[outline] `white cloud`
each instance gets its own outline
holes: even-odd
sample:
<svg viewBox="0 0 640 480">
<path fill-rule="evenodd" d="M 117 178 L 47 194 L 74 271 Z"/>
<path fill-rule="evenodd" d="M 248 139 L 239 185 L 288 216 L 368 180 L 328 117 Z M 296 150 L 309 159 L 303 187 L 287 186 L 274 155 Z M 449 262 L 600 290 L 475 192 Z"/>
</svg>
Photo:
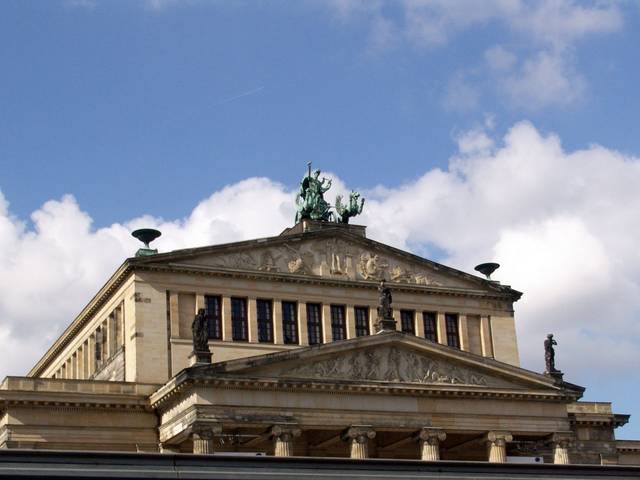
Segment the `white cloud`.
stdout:
<svg viewBox="0 0 640 480">
<path fill-rule="evenodd" d="M 640 235 L 637 213 L 640 209 L 640 160 L 597 145 L 573 152 L 565 152 L 557 135 L 543 134 L 526 121 L 514 125 L 501 140 L 481 128 L 459 135 L 459 152 L 451 159 L 448 170 L 433 169 L 414 181 L 398 186 L 379 186 L 366 193 L 367 204 L 360 222 L 368 225 L 369 237 L 403 248 L 410 246 L 428 251 L 433 245 L 447 254 L 443 262 L 470 272 L 478 262 L 494 260 L 503 265 L 494 276 L 526 293 L 516 305 L 517 326 L 524 367 L 542 370 L 541 342 L 548 330 L 558 334 L 558 362 L 570 381 L 589 383 L 596 375 L 634 375 L 633 366 L 640 364 L 640 263 L 636 240 Z M 128 235 L 133 228 L 155 226 L 164 232 L 156 245 L 161 251 L 273 235 L 292 224 L 294 192 L 265 178 L 251 178 L 223 188 L 198 204 L 186 219 L 167 221 L 146 216 L 96 230 L 72 196 L 47 202 L 31 216 L 32 228 L 11 215 L 5 199 L 0 193 L 0 351 L 4 351 L 0 374 L 23 374 L 126 256 L 136 251 L 138 243 Z M 347 186 L 334 176 L 335 189 L 331 193 L 347 192 Z"/>
<path fill-rule="evenodd" d="M 534 110 L 555 105 L 565 106 L 573 104 L 582 99 L 586 88 L 586 80 L 572 67 L 571 62 L 566 60 L 566 54 L 561 52 L 541 51 L 535 55 L 525 60 L 517 70 L 504 70 L 498 77 L 500 83 L 513 104 L 528 110 Z M 497 58 L 493 57 L 489 62 L 495 62 Z"/>
<path fill-rule="evenodd" d="M 570 0 L 544 0 L 536 1 L 514 0 L 415 0 L 363 2 L 354 0 L 337 0 L 326 3 L 341 21 L 368 21 L 370 25 L 370 50 L 384 52 L 394 47 L 408 46 L 422 50 L 442 47 L 466 31 L 490 26 L 504 28 L 510 35 L 502 35 L 512 46 L 508 49 L 501 45 L 490 46 L 485 53 L 485 63 L 489 68 L 484 71 L 485 77 L 462 82 L 459 73 L 454 73 L 444 92 L 444 104 L 447 109 L 468 110 L 477 106 L 484 91 L 498 93 L 511 106 L 528 110 L 556 106 L 569 106 L 582 99 L 586 88 L 586 80 L 577 69 L 571 53 L 582 39 L 598 34 L 609 34 L 620 30 L 623 25 L 623 15 L 618 4 L 611 2 L 577 2 Z M 460 65 L 456 68 L 475 69 L 482 65 Z"/>
</svg>

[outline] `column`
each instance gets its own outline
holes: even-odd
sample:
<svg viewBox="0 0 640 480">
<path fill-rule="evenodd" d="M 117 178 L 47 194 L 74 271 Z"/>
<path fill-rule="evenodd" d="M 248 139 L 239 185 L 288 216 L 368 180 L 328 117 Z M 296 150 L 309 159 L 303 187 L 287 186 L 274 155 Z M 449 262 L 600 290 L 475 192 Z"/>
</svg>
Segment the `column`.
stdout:
<svg viewBox="0 0 640 480">
<path fill-rule="evenodd" d="M 81 380 L 86 378 L 86 374 L 84 366 L 85 366 L 84 361 L 84 344 L 83 344 L 78 348 L 77 355 L 77 359 L 78 365 L 77 369 L 78 373 L 78 377 L 77 378 Z"/>
<path fill-rule="evenodd" d="M 322 327 L 323 343 L 329 343 L 333 341 L 333 338 L 331 324 L 331 305 L 323 303 L 321 309 L 322 318 L 321 319 Z M 345 313 L 346 316 L 346 310 Z"/>
<path fill-rule="evenodd" d="M 445 312 L 437 312 L 437 318 L 436 316 L 437 324 L 437 331 L 438 343 L 445 345 L 447 345 L 446 323 L 445 318 Z"/>
<path fill-rule="evenodd" d="M 482 355 L 486 357 L 493 357 L 493 350 L 491 334 L 490 323 L 490 317 L 485 315 L 481 315 L 480 331 L 481 341 Z"/>
<path fill-rule="evenodd" d="M 247 311 L 248 333 L 248 341 L 251 343 L 258 343 L 258 333 L 257 310 L 257 299 L 253 297 L 249 297 L 247 301 Z"/>
<path fill-rule="evenodd" d="M 350 304 L 345 306 L 346 335 L 346 339 L 356 338 L 355 317 L 355 312 L 354 305 Z"/>
<path fill-rule="evenodd" d="M 222 296 L 222 306 L 221 310 L 222 316 L 222 341 L 232 341 L 232 332 L 231 309 L 231 299 L 227 296 Z"/>
<path fill-rule="evenodd" d="M 400 309 L 396 308 L 393 308 L 393 316 L 395 323 L 395 327 L 396 331 L 400 331 L 402 330 L 402 326 Z"/>
<path fill-rule="evenodd" d="M 108 318 L 109 328 L 109 357 L 114 356 L 118 348 L 117 342 L 116 317 L 115 310 Z"/>
<path fill-rule="evenodd" d="M 274 343 L 280 345 L 284 343 L 283 338 L 282 310 L 281 299 L 273 299 L 273 313 L 272 311 L 273 318 L 273 329 Z"/>
<path fill-rule="evenodd" d="M 299 344 L 304 346 L 308 345 L 308 332 L 307 321 L 306 302 L 298 302 L 298 326 L 299 340 Z"/>
<path fill-rule="evenodd" d="M 220 434 L 222 430 L 221 424 L 211 423 L 196 424 L 192 425 L 192 430 L 191 434 L 193 442 L 193 453 L 205 455 L 214 453 L 213 442 L 215 435 Z"/>
<path fill-rule="evenodd" d="M 554 447 L 554 464 L 570 464 L 568 450 L 574 438 L 573 432 L 569 431 L 565 431 L 563 432 L 556 432 L 551 436 L 551 440 Z"/>
<path fill-rule="evenodd" d="M 458 325 L 460 344 L 460 349 L 464 351 L 469 351 L 469 338 L 468 331 L 467 316 L 464 314 L 458 314 Z"/>
<path fill-rule="evenodd" d="M 96 338 L 95 334 L 89 335 L 88 344 L 88 367 L 87 378 L 89 378 L 95 373 L 96 369 L 96 355 L 95 350 L 96 342 Z"/>
<path fill-rule="evenodd" d="M 171 291 L 169 294 L 169 301 L 170 323 L 170 338 L 179 338 L 179 296 L 178 292 Z"/>
<path fill-rule="evenodd" d="M 286 425 L 274 425 L 271 429 L 270 434 L 275 443 L 274 448 L 274 455 L 280 457 L 293 456 L 294 438 L 300 436 L 301 432 L 300 428 L 294 425 Z"/>
<path fill-rule="evenodd" d="M 369 439 L 375 438 L 376 433 L 371 426 L 354 425 L 345 430 L 342 435 L 342 439 L 350 443 L 350 458 L 363 459 L 368 458 L 368 445 Z"/>
<path fill-rule="evenodd" d="M 425 427 L 424 426 L 416 436 L 416 440 L 418 440 L 420 445 L 421 460 L 426 461 L 436 461 L 440 460 L 440 443 L 446 439 L 446 433 L 441 428 Z"/>
<path fill-rule="evenodd" d="M 508 432 L 500 431 L 492 431 L 487 433 L 485 440 L 487 444 L 488 454 L 488 461 L 492 463 L 506 463 L 506 443 L 511 442 L 513 439 L 512 435 Z"/>
<path fill-rule="evenodd" d="M 423 312 L 420 310 L 416 310 L 415 315 L 414 322 L 415 320 L 415 334 L 416 336 L 425 339 Z"/>
</svg>

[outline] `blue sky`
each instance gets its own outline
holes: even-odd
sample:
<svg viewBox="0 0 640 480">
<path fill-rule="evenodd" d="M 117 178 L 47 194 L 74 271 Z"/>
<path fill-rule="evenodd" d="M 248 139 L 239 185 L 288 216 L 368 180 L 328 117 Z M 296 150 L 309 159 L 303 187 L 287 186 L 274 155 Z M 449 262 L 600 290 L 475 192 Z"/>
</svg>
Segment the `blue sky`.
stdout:
<svg viewBox="0 0 640 480">
<path fill-rule="evenodd" d="M 504 280 L 526 293 L 516 308 L 524 366 L 539 370 L 540 344 L 548 329 L 558 332 L 571 380 L 588 386 L 588 400 L 613 400 L 616 411 L 635 414 L 631 425 L 620 431 L 621 437 L 640 438 L 640 410 L 631 399 L 638 394 L 638 373 L 626 368 L 613 372 L 620 361 L 638 365 L 640 296 L 640 264 L 634 243 L 640 231 L 637 218 L 640 142 L 640 95 L 640 8 L 637 2 L 506 1 L 366 1 L 349 0 L 284 2 L 192 0 L 68 0 L 37 2 L 4 0 L 0 6 L 0 188 L 0 287 L 0 343 L 19 345 L 29 357 L 0 373 L 21 374 L 133 247 L 126 234 L 133 225 L 154 225 L 164 229 L 164 249 L 276 234 L 292 220 L 290 197 L 309 161 L 334 175 L 337 189 L 360 188 L 368 199 L 365 220 L 373 237 L 469 271 L 475 263 L 496 258 L 503 264 Z M 29 322 L 21 301 L 27 301 L 51 323 L 47 339 L 37 338 L 23 326 Z M 64 275 L 32 280 L 43 267 Z M 57 301 L 61 288 L 70 295 Z"/>
</svg>

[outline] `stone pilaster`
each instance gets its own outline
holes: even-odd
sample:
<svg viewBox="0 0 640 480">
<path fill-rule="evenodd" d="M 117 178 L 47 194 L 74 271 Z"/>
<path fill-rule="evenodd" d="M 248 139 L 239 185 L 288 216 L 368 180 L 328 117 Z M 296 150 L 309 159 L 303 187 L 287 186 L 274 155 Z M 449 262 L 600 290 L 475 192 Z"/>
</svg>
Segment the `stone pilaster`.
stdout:
<svg viewBox="0 0 640 480">
<path fill-rule="evenodd" d="M 488 455 L 488 461 L 492 463 L 506 463 L 506 443 L 511 442 L 513 439 L 511 433 L 502 431 L 492 431 L 487 433 L 485 440 L 487 445 Z"/>
<path fill-rule="evenodd" d="M 196 454 L 201 454 L 205 455 L 214 453 L 214 436 L 222 432 L 222 426 L 219 424 L 213 424 L 207 423 L 205 424 L 194 424 L 192 427 L 193 453 Z"/>
<path fill-rule="evenodd" d="M 301 429 L 294 425 L 283 424 L 285 425 L 274 425 L 271 429 L 270 434 L 275 443 L 274 448 L 274 456 L 283 457 L 292 456 L 293 454 L 294 438 L 301 435 Z"/>
<path fill-rule="evenodd" d="M 342 435 L 342 439 L 350 443 L 350 458 L 363 459 L 368 458 L 369 452 L 368 445 L 369 439 L 375 438 L 376 433 L 371 426 L 358 425 L 354 425 L 345 430 Z"/>
<path fill-rule="evenodd" d="M 574 438 L 574 434 L 570 430 L 565 432 L 558 432 L 554 433 L 551 437 L 551 441 L 553 445 L 554 449 L 554 464 L 570 464 L 568 450 Z"/>
<path fill-rule="evenodd" d="M 419 442 L 421 455 L 421 460 L 426 461 L 436 461 L 440 460 L 440 443 L 446 439 L 446 433 L 441 428 L 425 427 L 420 430 L 416 436 L 416 440 Z"/>
</svg>

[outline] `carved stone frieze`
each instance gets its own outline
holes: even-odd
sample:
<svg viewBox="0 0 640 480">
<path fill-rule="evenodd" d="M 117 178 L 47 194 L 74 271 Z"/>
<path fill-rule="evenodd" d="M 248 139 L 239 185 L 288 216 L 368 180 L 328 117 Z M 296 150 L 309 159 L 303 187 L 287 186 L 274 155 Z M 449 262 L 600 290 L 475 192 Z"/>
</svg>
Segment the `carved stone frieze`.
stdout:
<svg viewBox="0 0 640 480">
<path fill-rule="evenodd" d="M 401 257 L 387 254 L 381 250 L 364 248 L 362 245 L 349 243 L 339 237 L 326 240 L 299 242 L 290 242 L 269 247 L 258 247 L 240 252 L 214 255 L 204 260 L 206 264 L 233 269 L 253 270 L 319 276 L 339 279 L 380 281 L 384 279 L 390 282 L 434 286 L 442 286 L 444 281 L 450 285 L 452 280 L 445 280 L 442 275 L 415 262 L 411 262 Z"/>
<path fill-rule="evenodd" d="M 447 363 L 392 346 L 375 349 L 365 349 L 348 352 L 340 356 L 298 366 L 283 372 L 283 376 L 306 378 L 349 380 L 363 380 L 405 383 L 438 384 L 460 384 L 486 386 L 489 382 L 485 376 L 464 367 Z"/>
</svg>

